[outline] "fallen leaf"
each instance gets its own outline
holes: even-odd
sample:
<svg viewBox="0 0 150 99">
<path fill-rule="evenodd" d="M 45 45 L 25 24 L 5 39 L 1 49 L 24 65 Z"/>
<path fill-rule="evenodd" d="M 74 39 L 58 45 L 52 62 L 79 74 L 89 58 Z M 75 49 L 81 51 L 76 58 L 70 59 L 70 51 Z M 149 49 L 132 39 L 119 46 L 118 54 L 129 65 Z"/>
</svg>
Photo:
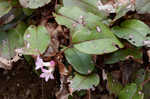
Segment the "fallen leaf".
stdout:
<svg viewBox="0 0 150 99">
<path fill-rule="evenodd" d="M 50 0 L 19 0 L 20 3 L 23 7 L 28 8 L 35 9 L 43 6 L 49 3 L 50 2 L 52 1 Z"/>
<path fill-rule="evenodd" d="M 58 61 L 58 66 L 60 75 L 63 76 L 63 75 L 67 76 L 69 73 L 69 72 L 63 63 L 59 62 Z"/>
<path fill-rule="evenodd" d="M 147 55 L 149 59 L 148 61 L 150 62 L 150 50 L 147 50 Z"/>
</svg>

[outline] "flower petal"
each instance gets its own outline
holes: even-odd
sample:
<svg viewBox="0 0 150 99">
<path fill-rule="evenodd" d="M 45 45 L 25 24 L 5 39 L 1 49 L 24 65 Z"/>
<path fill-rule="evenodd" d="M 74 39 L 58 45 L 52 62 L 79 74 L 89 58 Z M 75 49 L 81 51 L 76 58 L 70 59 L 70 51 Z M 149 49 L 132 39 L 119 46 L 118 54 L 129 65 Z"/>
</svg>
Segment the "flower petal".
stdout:
<svg viewBox="0 0 150 99">
<path fill-rule="evenodd" d="M 45 78 L 46 76 L 45 72 L 44 74 L 43 72 L 40 76 L 40 78 Z"/>
<path fill-rule="evenodd" d="M 55 61 L 51 60 L 53 61 L 50 61 L 50 66 L 54 67 L 55 65 Z"/>
<path fill-rule="evenodd" d="M 45 81 L 47 82 L 50 78 L 50 75 L 47 74 L 45 77 Z"/>
<path fill-rule="evenodd" d="M 36 63 L 35 62 L 36 67 L 35 68 L 36 70 L 42 68 L 43 66 L 43 60 L 39 57 L 41 56 L 37 56 Z"/>
<path fill-rule="evenodd" d="M 41 71 L 44 73 L 48 73 L 49 71 L 49 70 L 42 68 L 41 67 Z"/>
<path fill-rule="evenodd" d="M 54 79 L 54 78 L 53 74 L 50 74 L 50 79 Z"/>
</svg>

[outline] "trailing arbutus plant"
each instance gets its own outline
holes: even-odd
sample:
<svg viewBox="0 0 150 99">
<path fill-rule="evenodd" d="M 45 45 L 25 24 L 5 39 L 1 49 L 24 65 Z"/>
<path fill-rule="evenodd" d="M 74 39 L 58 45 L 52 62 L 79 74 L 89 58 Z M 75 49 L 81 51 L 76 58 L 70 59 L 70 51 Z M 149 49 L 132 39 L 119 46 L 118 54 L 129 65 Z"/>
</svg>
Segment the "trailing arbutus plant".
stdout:
<svg viewBox="0 0 150 99">
<path fill-rule="evenodd" d="M 150 59 L 149 49 L 150 45 L 150 29 L 148 24 L 149 22 L 142 21 L 141 15 L 148 14 L 149 16 L 149 10 L 150 0 L 0 0 L 0 68 L 7 70 L 11 70 L 13 67 L 13 63 L 21 59 L 26 60 L 26 62 L 30 63 L 31 57 L 34 61 L 32 65 L 34 73 L 36 73 L 41 79 L 45 79 L 47 83 L 57 79 L 60 81 L 60 90 L 54 93 L 57 99 L 72 99 L 74 96 L 98 99 L 105 97 L 105 99 L 149 99 L 149 95 L 147 92 L 148 88 L 144 86 L 149 86 L 149 69 L 145 69 L 144 63 L 149 62 L 142 59 L 146 55 Z M 143 53 L 146 49 L 146 54 Z M 105 92 L 106 90 L 106 94 L 102 94 Z M 93 94 L 99 94 L 99 96 Z"/>
</svg>

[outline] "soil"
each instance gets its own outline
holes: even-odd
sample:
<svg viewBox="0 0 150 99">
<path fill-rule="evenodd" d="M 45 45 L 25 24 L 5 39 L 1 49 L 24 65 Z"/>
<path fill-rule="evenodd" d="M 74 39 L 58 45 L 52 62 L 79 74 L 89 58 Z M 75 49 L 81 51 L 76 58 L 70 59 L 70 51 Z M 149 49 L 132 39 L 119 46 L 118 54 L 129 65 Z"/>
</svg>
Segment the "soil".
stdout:
<svg viewBox="0 0 150 99">
<path fill-rule="evenodd" d="M 34 65 L 29 65 L 27 61 L 23 60 L 21 60 L 14 64 L 12 70 L 8 71 L 1 69 L 0 70 L 0 99 L 56 99 L 55 94 L 59 89 L 60 85 L 60 83 L 57 79 L 56 74 L 55 72 L 55 80 L 50 80 L 47 82 L 46 83 L 43 79 L 39 78 L 38 74 L 34 71 Z M 114 72 L 116 71 L 120 71 L 123 67 L 123 71 L 120 72 L 124 72 L 125 75 L 124 76 L 123 74 L 121 79 L 126 78 L 125 81 L 128 81 L 124 83 L 126 83 L 130 82 L 130 77 L 132 76 L 130 75 L 140 68 L 142 68 L 142 65 L 131 60 L 127 60 L 127 61 L 122 62 L 114 64 L 115 65 L 108 65 L 107 67 L 105 64 L 103 68 L 108 72 L 111 72 L 115 77 L 119 74 Z M 109 96 L 109 94 L 106 87 L 106 81 L 104 81 L 102 80 L 100 85 L 98 87 L 97 86 L 93 92 L 91 89 L 91 95 L 92 99 L 114 99 L 114 97 L 113 96 Z M 77 94 L 73 94 L 73 97 L 70 99 L 88 99 L 88 95 L 86 94 L 85 94 L 81 96 Z M 101 72 L 100 68 L 98 71 Z M 136 67 L 136 70 L 135 69 Z"/>
<path fill-rule="evenodd" d="M 47 82 L 46 82 L 42 79 L 40 79 L 38 75 L 34 72 L 33 71 L 33 66 L 29 65 L 26 61 L 20 61 L 16 63 L 15 62 L 13 69 L 10 71 L 6 71 L 1 69 L 0 72 L 0 99 L 55 99 L 55 91 L 57 86 L 55 85 L 58 85 L 56 80 L 50 80 Z"/>
</svg>

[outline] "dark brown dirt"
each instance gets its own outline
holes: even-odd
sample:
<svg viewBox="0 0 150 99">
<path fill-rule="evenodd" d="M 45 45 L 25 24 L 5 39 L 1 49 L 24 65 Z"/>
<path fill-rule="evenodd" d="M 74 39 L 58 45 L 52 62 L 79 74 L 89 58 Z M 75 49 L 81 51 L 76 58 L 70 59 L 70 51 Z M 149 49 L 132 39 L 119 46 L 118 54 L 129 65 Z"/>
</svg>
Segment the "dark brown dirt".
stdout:
<svg viewBox="0 0 150 99">
<path fill-rule="evenodd" d="M 15 64 L 13 69 L 10 71 L 5 71 L 1 69 L 0 72 L 0 99 L 55 99 L 55 95 L 54 95 L 57 88 L 56 87 L 56 80 L 50 80 L 46 83 L 43 79 L 40 79 L 38 75 L 36 75 L 33 71 L 33 66 L 28 65 L 27 62 L 23 61 L 19 61 L 19 62 Z"/>
</svg>

